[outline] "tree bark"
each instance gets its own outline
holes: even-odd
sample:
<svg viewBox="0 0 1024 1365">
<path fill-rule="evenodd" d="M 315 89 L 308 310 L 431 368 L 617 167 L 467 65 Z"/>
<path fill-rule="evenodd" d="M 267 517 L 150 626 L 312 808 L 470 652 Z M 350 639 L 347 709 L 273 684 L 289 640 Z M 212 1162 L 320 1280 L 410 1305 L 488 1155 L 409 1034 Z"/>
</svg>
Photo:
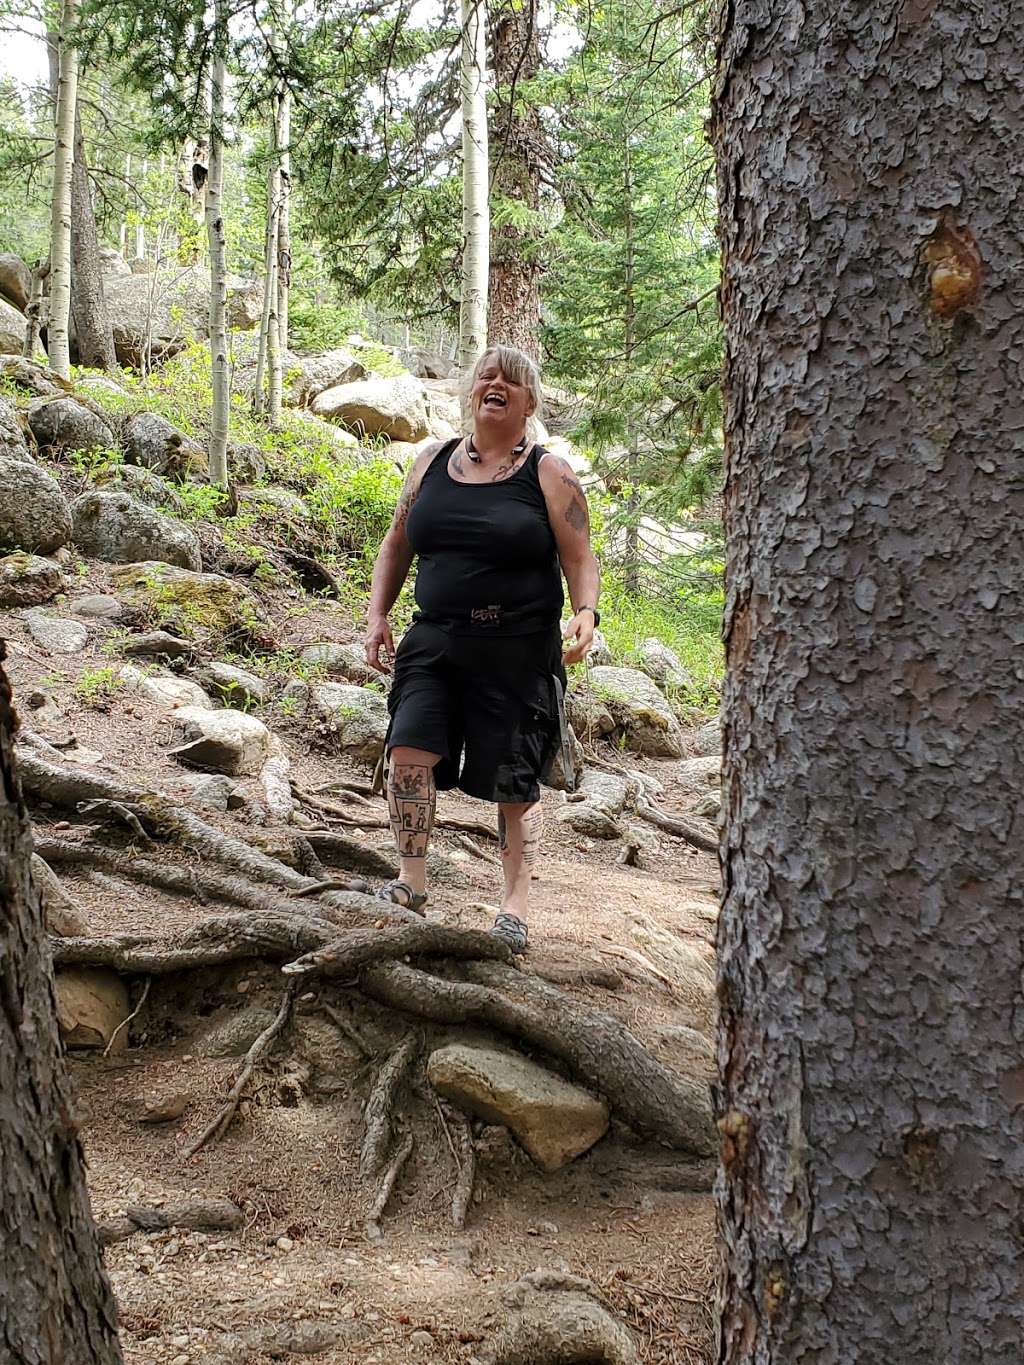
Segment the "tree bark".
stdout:
<svg viewBox="0 0 1024 1365">
<path fill-rule="evenodd" d="M 71 300 L 78 364 L 104 370 L 113 370 L 117 364 L 112 330 L 105 302 L 99 255 L 99 245 L 80 115 L 76 108 L 74 154 L 71 187 L 71 219 L 72 293 Z"/>
<path fill-rule="evenodd" d="M 54 989 L 39 896 L 30 879 L 30 829 L 15 768 L 12 739 L 14 721 L 9 683 L 0 667 L 0 1302 L 0 1358 L 8 1365 L 114 1365 L 122 1359 L 116 1332 L 116 1309 L 103 1268 L 85 1182 L 84 1163 L 57 1031 Z"/>
<path fill-rule="evenodd" d="M 58 43 L 58 64 L 51 213 L 51 266 L 50 299 L 47 333 L 47 348 L 51 368 L 64 379 L 70 378 L 70 348 L 69 335 L 71 292 L 72 171 L 74 156 L 74 136 L 77 101 L 78 53 L 68 39 L 76 19 L 77 0 L 64 0 Z"/>
<path fill-rule="evenodd" d="M 1022 675 L 1015 663 L 1024 633 L 1019 357 L 1024 343 L 1024 242 L 1018 229 L 1024 147 L 1024 11 L 1007 0 L 840 3 L 836 0 L 737 0 L 723 9 L 713 123 L 717 148 L 726 343 L 726 615 L 724 906 L 720 923 L 720 1220 L 724 1249 L 720 1362 L 1014 1365 L 1021 1359 L 1024 1096 L 1021 918 L 1024 909 Z"/>
<path fill-rule="evenodd" d="M 205 211 L 210 260 L 211 287 L 210 310 L 210 345 L 213 394 L 209 459 L 211 483 L 226 488 L 228 484 L 227 449 L 230 403 L 230 380 L 226 318 L 227 281 L 226 244 L 222 203 L 224 158 L 223 129 L 226 73 L 227 17 L 224 0 L 217 0 L 210 86 L 210 136 L 209 169 L 206 185 Z"/>
<path fill-rule="evenodd" d="M 257 352 L 257 359 L 253 398 L 253 411 L 259 414 L 268 410 L 270 397 L 265 387 L 271 353 L 271 330 L 275 332 L 274 343 L 276 347 L 278 289 L 277 272 L 279 233 L 280 175 L 278 132 L 279 126 L 277 92 L 272 93 L 272 110 L 270 120 L 270 160 L 267 172 L 267 197 L 264 250 L 264 293 Z"/>
<path fill-rule="evenodd" d="M 540 203 L 540 175 L 543 164 L 544 137 L 539 112 L 523 95 L 523 85 L 536 76 L 541 66 L 538 33 L 538 0 L 507 0 L 497 8 L 492 21 L 492 60 L 499 97 L 491 138 L 493 153 L 493 181 L 499 215 L 504 208 L 537 211 Z M 488 315 L 489 343 L 515 345 L 537 361 L 539 357 L 540 306 L 539 295 L 540 263 L 536 253 L 536 229 L 506 219 L 492 223 Z"/>
<path fill-rule="evenodd" d="M 290 225 L 291 167 L 290 147 L 291 135 L 291 93 L 287 85 L 283 85 L 280 94 L 278 137 L 280 168 L 277 263 L 278 299 L 277 303 L 279 347 L 282 357 L 288 346 L 289 334 L 289 312 L 292 262 Z"/>
<path fill-rule="evenodd" d="M 486 97 L 486 43 L 484 17 L 484 0 L 462 0 L 462 31 L 460 81 L 462 109 L 463 197 L 463 251 L 460 308 L 459 363 L 465 369 L 470 370 L 487 346 L 487 317 L 489 229 L 488 147 Z"/>
</svg>

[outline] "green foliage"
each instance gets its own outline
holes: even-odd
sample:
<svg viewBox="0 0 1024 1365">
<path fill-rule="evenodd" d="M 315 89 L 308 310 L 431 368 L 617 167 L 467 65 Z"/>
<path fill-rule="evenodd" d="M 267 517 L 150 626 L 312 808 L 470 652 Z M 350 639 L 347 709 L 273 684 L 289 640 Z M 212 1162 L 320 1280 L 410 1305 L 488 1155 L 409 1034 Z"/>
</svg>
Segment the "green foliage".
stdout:
<svg viewBox="0 0 1024 1365">
<path fill-rule="evenodd" d="M 300 295 L 291 301 L 289 320 L 290 346 L 298 352 L 321 352 L 344 346 L 350 333 L 366 331 L 366 322 L 354 306 L 322 301 Z"/>
<path fill-rule="evenodd" d="M 180 503 L 178 508 L 167 507 L 163 509 L 171 515 L 179 516 L 191 521 L 208 521 L 213 519 L 227 496 L 224 490 L 212 485 L 182 481 L 175 483 L 174 488 Z"/>
<path fill-rule="evenodd" d="M 125 463 L 123 451 L 118 447 L 107 447 L 100 450 L 70 450 L 65 457 L 73 467 L 88 478 L 90 482 L 98 481 L 111 472 L 121 467 Z"/>
<path fill-rule="evenodd" d="M 124 685 L 115 668 L 110 665 L 92 669 L 84 669 L 77 678 L 74 685 L 74 693 L 77 699 L 85 705 L 99 709 L 106 708 L 117 692 Z"/>
</svg>

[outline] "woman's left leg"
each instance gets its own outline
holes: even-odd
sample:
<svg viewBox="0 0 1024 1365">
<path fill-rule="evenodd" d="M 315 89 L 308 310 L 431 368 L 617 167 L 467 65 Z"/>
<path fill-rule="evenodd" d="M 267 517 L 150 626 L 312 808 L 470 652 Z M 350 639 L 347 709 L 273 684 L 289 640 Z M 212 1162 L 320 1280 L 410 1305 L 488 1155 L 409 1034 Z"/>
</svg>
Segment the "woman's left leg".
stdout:
<svg viewBox="0 0 1024 1365">
<path fill-rule="evenodd" d="M 527 803 L 498 803 L 498 825 L 505 890 L 501 911 L 524 921 L 527 914 L 531 875 L 536 864 L 543 825 L 543 810 L 539 800 Z"/>
</svg>

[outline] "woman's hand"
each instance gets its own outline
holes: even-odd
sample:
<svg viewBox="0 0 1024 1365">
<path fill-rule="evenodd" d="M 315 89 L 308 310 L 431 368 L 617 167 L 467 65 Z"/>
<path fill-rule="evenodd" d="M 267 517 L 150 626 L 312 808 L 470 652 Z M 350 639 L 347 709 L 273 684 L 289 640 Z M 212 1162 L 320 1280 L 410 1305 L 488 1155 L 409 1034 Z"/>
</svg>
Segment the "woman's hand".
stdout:
<svg viewBox="0 0 1024 1365">
<path fill-rule="evenodd" d="M 390 674 L 395 653 L 395 647 L 390 625 L 386 616 L 378 615 L 369 617 L 365 643 L 365 659 L 369 666 L 385 674 Z"/>
<path fill-rule="evenodd" d="M 563 650 L 563 664 L 573 664 L 582 661 L 592 648 L 595 627 L 593 611 L 584 609 L 570 620 L 563 633 L 563 640 L 568 641 L 575 641 Z"/>
</svg>

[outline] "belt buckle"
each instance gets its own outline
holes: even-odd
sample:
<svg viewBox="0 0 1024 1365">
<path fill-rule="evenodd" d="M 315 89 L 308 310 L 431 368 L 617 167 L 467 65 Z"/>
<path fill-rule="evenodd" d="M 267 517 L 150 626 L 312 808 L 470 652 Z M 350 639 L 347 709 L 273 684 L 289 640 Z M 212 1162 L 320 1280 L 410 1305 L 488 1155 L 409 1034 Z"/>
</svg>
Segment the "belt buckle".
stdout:
<svg viewBox="0 0 1024 1365">
<path fill-rule="evenodd" d="M 478 626 L 495 627 L 500 626 L 502 611 L 501 604 L 492 604 L 486 607 L 471 609 L 470 614 L 471 623 Z"/>
</svg>

